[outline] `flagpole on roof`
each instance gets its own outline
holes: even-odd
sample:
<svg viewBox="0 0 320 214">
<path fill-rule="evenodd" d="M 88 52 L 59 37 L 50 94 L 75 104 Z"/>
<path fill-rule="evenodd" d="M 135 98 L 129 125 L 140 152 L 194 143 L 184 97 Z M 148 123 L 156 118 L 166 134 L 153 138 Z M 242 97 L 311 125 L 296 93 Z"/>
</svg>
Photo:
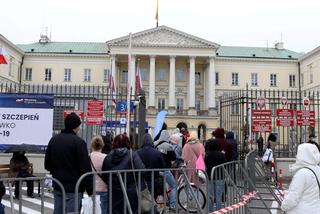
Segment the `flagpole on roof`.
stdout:
<svg viewBox="0 0 320 214">
<path fill-rule="evenodd" d="M 131 63 L 132 39 L 132 35 L 133 34 L 129 33 L 129 38 L 128 55 L 128 81 L 127 86 L 128 84 L 127 95 L 127 119 L 126 130 L 129 138 L 130 134 L 130 106 L 131 88 L 132 88 L 131 83 L 131 74 L 132 72 Z"/>
<path fill-rule="evenodd" d="M 157 0 L 156 9 L 156 13 L 155 17 L 156 21 L 156 27 L 158 27 L 158 0 Z"/>
</svg>

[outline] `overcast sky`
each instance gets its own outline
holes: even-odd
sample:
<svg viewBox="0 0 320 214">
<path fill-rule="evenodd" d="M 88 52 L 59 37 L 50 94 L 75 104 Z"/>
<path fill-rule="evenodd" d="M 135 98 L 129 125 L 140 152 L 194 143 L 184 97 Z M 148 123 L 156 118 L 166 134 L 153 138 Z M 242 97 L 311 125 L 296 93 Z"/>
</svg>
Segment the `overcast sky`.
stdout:
<svg viewBox="0 0 320 214">
<path fill-rule="evenodd" d="M 225 46 L 248 46 L 269 47 L 274 46 L 275 41 L 283 40 L 285 48 L 300 52 L 307 52 L 320 46 L 320 0 L 314 0 L 223 0 L 159 0 L 159 25 L 165 25 Z M 5 0 L 1 2 L 0 23 L 0 33 L 14 43 L 30 43 L 38 41 L 41 30 L 44 26 L 52 27 L 52 41 L 73 41 L 102 42 L 124 36 L 131 32 L 137 32 L 155 27 L 156 0 Z"/>
</svg>

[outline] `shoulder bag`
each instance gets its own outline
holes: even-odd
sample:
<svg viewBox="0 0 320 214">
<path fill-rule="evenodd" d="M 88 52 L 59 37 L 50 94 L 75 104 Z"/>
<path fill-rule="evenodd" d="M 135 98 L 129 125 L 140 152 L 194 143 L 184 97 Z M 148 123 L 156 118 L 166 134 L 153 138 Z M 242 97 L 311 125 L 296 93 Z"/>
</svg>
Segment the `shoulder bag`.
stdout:
<svg viewBox="0 0 320 214">
<path fill-rule="evenodd" d="M 308 169 L 314 174 L 318 185 L 319 191 L 319 198 L 320 196 L 320 184 L 316 174 L 311 168 L 307 167 L 302 167 Z"/>
<path fill-rule="evenodd" d="M 135 172 L 133 172 L 134 180 L 136 188 L 137 194 L 139 194 L 140 193 L 141 195 L 140 203 L 141 211 L 142 213 L 147 212 L 151 210 L 154 204 L 154 201 L 152 196 L 146 185 L 146 188 L 142 191 L 141 192 L 138 189 L 138 187 L 136 179 Z M 133 171 L 135 168 L 134 169 L 133 159 L 132 150 L 130 148 L 130 160 Z"/>
</svg>

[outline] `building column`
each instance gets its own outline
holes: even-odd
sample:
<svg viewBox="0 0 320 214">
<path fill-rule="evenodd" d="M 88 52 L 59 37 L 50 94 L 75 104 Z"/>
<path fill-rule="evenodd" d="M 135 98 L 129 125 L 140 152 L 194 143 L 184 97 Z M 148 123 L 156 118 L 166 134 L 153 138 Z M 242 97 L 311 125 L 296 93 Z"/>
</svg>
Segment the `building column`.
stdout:
<svg viewBox="0 0 320 214">
<path fill-rule="evenodd" d="M 132 89 L 131 92 L 132 95 L 135 95 L 135 87 L 136 79 L 135 75 L 136 65 L 136 56 L 134 55 L 131 56 L 130 71 L 128 71 L 128 75 L 130 75 L 130 84 Z M 128 77 L 129 79 L 129 76 Z"/>
<path fill-rule="evenodd" d="M 111 74 L 113 78 L 114 82 L 114 87 L 116 90 L 117 86 L 117 82 L 118 84 L 117 79 L 117 73 L 116 60 L 117 60 L 115 55 L 111 55 Z"/>
<path fill-rule="evenodd" d="M 175 95 L 175 61 L 175 56 L 170 56 L 170 67 L 169 84 L 169 103 L 168 112 L 170 115 L 174 115 L 176 112 Z"/>
<path fill-rule="evenodd" d="M 188 115 L 196 115 L 197 113 L 195 107 L 195 57 L 193 56 L 192 55 L 189 59 L 190 64 L 189 75 L 189 91 L 188 89 L 189 104 Z"/>
<path fill-rule="evenodd" d="M 149 100 L 148 113 L 150 114 L 154 114 L 156 113 L 155 108 L 155 63 L 156 57 L 154 56 L 150 56 L 150 65 L 149 82 Z"/>
<path fill-rule="evenodd" d="M 215 106 L 216 108 L 215 97 L 215 64 L 214 57 L 210 57 L 209 59 L 209 63 L 208 76 L 207 74 L 209 84 L 208 85 L 207 89 L 208 99 L 208 115 L 211 116 L 215 115 L 216 113 Z"/>
</svg>

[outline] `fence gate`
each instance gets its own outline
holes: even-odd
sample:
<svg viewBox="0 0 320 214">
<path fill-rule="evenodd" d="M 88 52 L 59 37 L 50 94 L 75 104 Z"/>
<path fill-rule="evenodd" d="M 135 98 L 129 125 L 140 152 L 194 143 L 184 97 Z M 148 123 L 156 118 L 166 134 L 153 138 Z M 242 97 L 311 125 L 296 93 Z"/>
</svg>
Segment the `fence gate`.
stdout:
<svg viewBox="0 0 320 214">
<path fill-rule="evenodd" d="M 69 110 L 76 110 L 83 111 L 85 116 L 83 117 L 79 135 L 89 144 L 92 137 L 97 134 L 105 135 L 108 131 L 113 133 L 113 135 L 126 132 L 126 123 L 130 122 L 131 130 L 130 132 L 137 133 L 138 127 L 137 117 L 138 107 L 136 100 L 136 96 L 131 96 L 131 112 L 129 121 L 127 121 L 125 112 L 127 96 L 126 88 L 121 90 L 119 89 L 117 94 L 112 93 L 108 86 L 95 86 L 73 85 L 29 85 L 7 84 L 0 84 L 0 93 L 15 93 L 38 94 L 52 94 L 54 97 L 53 134 L 59 133 L 64 127 L 64 111 Z M 98 125 L 88 124 L 85 122 L 88 111 L 88 102 L 93 101 L 91 100 L 102 101 L 103 105 L 103 125 Z M 134 134 L 132 138 L 134 145 L 137 145 L 137 136 Z"/>
<path fill-rule="evenodd" d="M 256 140 L 261 136 L 264 140 L 264 145 L 268 136 L 271 132 L 276 134 L 278 145 L 275 150 L 277 157 L 295 157 L 296 153 L 297 145 L 308 141 L 310 133 L 318 137 L 319 131 L 319 111 L 320 101 L 318 92 L 281 91 L 277 90 L 251 90 L 247 89 L 234 92 L 225 93 L 220 100 L 220 126 L 227 131 L 233 131 L 240 145 L 239 146 L 241 157 L 244 157 L 250 147 L 256 146 Z M 316 138 L 316 142 L 319 143 L 319 138 Z"/>
</svg>

